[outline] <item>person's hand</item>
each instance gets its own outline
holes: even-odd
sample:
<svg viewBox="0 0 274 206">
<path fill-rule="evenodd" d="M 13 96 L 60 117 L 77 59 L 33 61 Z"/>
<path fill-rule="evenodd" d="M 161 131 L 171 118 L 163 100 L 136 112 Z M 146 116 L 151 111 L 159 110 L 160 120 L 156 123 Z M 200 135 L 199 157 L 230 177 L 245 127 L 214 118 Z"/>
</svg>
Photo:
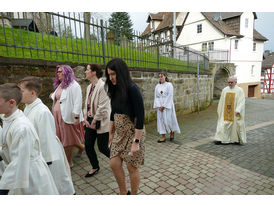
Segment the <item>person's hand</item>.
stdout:
<svg viewBox="0 0 274 206">
<path fill-rule="evenodd" d="M 91 128 L 91 127 L 90 123 L 86 120 L 84 120 L 84 121 L 86 128 Z"/>
<path fill-rule="evenodd" d="M 74 118 L 74 125 L 78 125 L 80 123 L 80 119 L 79 118 L 77 119 Z"/>
<path fill-rule="evenodd" d="M 90 125 L 91 127 L 90 128 L 94 130 L 96 130 L 96 124 L 92 123 Z"/>
<path fill-rule="evenodd" d="M 161 111 L 165 110 L 164 109 L 164 107 L 162 106 L 157 108 Z"/>
<path fill-rule="evenodd" d="M 112 142 L 114 134 L 110 134 L 109 132 L 109 140 L 108 144 L 110 147 L 111 142 Z"/>
<path fill-rule="evenodd" d="M 132 146 L 131 144 L 131 148 L 130 155 L 134 156 L 139 150 L 140 148 L 139 147 L 139 143 L 137 143 L 133 141 Z"/>
</svg>

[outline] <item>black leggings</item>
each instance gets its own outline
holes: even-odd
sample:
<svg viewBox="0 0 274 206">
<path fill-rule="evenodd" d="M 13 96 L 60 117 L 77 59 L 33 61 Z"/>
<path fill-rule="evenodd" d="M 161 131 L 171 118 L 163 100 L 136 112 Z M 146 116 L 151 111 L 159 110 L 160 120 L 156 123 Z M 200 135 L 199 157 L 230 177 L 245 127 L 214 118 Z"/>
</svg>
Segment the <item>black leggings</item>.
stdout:
<svg viewBox="0 0 274 206">
<path fill-rule="evenodd" d="M 105 156 L 109 158 L 110 156 L 110 151 L 108 147 L 109 133 L 107 132 L 108 133 L 97 134 L 97 131 L 90 128 L 86 128 L 85 133 L 85 150 L 93 169 L 95 169 L 99 168 L 99 164 L 96 153 L 94 147 L 96 139 L 97 139 L 97 144 L 100 152 L 104 154 Z"/>
</svg>

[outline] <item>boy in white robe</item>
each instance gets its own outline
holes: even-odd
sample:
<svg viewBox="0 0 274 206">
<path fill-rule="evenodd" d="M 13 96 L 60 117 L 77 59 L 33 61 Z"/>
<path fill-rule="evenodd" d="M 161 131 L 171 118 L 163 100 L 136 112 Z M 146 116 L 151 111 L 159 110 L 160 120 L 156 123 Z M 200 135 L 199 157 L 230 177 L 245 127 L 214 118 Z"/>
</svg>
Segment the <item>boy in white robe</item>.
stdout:
<svg viewBox="0 0 274 206">
<path fill-rule="evenodd" d="M 24 111 L 24 113 L 33 124 L 39 137 L 41 144 L 41 148 L 42 154 L 47 163 L 48 164 L 58 190 L 61 195 L 70 195 L 75 194 L 75 192 L 71 176 L 69 165 L 62 145 L 59 139 L 56 135 L 55 122 L 52 114 L 46 105 L 45 106 L 38 97 L 41 91 L 42 87 L 39 78 L 35 77 L 27 77 L 18 82 L 18 84 L 21 89 L 23 95 L 22 98 L 22 103 L 26 104 Z"/>
<path fill-rule="evenodd" d="M 1 178 L 1 177 L 5 169 L 5 165 L 3 160 L 1 156 L 0 157 L 0 180 Z M 2 126 L 2 116 L 0 113 L 0 119 L 1 123 L 0 126 L 0 137 L 1 139 L 2 128 L 1 124 Z"/>
<path fill-rule="evenodd" d="M 158 143 L 161 143 L 166 141 L 166 136 L 165 138 L 166 133 L 170 133 L 170 141 L 174 141 L 174 132 L 180 133 L 180 129 L 178 125 L 173 99 L 173 87 L 171 83 L 168 80 L 165 74 L 163 73 L 159 73 L 159 84 L 156 85 L 155 89 L 155 93 L 154 104 L 153 108 L 157 108 L 157 129 L 158 133 L 162 136 L 158 141 Z"/>
<path fill-rule="evenodd" d="M 40 147 L 40 142 L 37 134 L 32 124 L 24 114 L 19 110 L 17 106 L 21 100 L 22 94 L 19 87 L 15 84 L 8 83 L 6 84 L 0 85 L 0 113 L 4 114 L 3 123 L 3 128 L 0 140 L 0 155 L 5 162 L 6 166 L 0 181 L 0 193 L 5 194 L 32 195 L 54 195 L 59 194 L 54 182 L 53 178 L 47 165 L 41 154 Z"/>
<path fill-rule="evenodd" d="M 214 139 L 216 144 L 225 144 L 234 143 L 241 144 L 246 143 L 246 139 L 245 116 L 245 98 L 244 93 L 242 89 L 236 85 L 237 81 L 237 77 L 229 77 L 228 82 L 229 86 L 225 87 L 222 91 L 217 110 L 218 116 L 218 120 L 216 132 Z"/>
</svg>

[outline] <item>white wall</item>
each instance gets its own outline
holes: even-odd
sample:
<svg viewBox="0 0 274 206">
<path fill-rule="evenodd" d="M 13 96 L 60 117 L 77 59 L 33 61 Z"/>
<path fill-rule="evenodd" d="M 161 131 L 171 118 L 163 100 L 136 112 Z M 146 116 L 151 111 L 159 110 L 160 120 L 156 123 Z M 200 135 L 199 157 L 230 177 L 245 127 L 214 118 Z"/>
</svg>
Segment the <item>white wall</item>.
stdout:
<svg viewBox="0 0 274 206">
<path fill-rule="evenodd" d="M 190 12 L 187 18 L 184 26 L 180 36 L 179 37 L 177 41 L 177 43 L 182 45 L 186 45 L 194 49 L 201 50 L 202 46 L 200 45 L 205 42 L 214 41 L 214 45 L 215 49 L 219 47 L 218 43 L 223 46 L 225 44 L 219 42 L 218 41 L 224 38 L 224 35 L 211 24 L 205 18 L 200 12 Z M 197 26 L 198 24 L 202 24 L 202 33 L 197 33 Z M 215 40 L 216 42 L 216 47 L 215 46 Z"/>
<path fill-rule="evenodd" d="M 261 77 L 261 62 L 251 61 L 249 62 L 239 61 L 237 62 L 231 62 L 234 63 L 236 66 L 236 75 L 238 79 L 238 83 L 258 82 L 260 82 Z M 253 64 L 254 65 L 253 70 L 253 74 L 251 74 L 251 69 Z"/>
<path fill-rule="evenodd" d="M 264 46 L 264 42 L 260 41 L 253 41 L 254 17 L 253 12 L 243 12 L 240 18 L 240 34 L 244 36 L 243 38 L 232 37 L 227 37 L 208 21 L 205 18 L 200 12 L 190 12 L 187 18 L 184 26 L 180 36 L 178 39 L 177 43 L 187 46 L 196 50 L 201 51 L 202 49 L 202 43 L 214 41 L 214 50 L 229 50 L 230 52 L 229 56 L 231 60 L 230 62 L 236 64 L 236 74 L 238 77 L 238 83 L 259 82 L 260 80 L 262 59 L 263 55 Z M 197 25 L 202 23 L 202 33 L 197 34 Z M 238 48 L 239 49 L 235 50 L 235 39 L 238 39 Z M 257 43 L 256 44 L 256 51 L 253 51 L 253 42 Z M 248 19 L 248 28 L 245 27 L 245 19 Z M 251 72 L 252 65 L 254 65 L 253 70 L 253 75 Z"/>
<path fill-rule="evenodd" d="M 254 16 L 252 12 L 243 12 L 240 19 L 240 34 L 245 36 L 242 38 L 233 38 L 231 42 L 231 63 L 237 64 L 236 70 L 236 74 L 238 77 L 238 83 L 259 82 L 260 80 L 262 60 L 264 47 L 264 43 L 261 41 L 254 41 L 253 38 L 254 20 Z M 239 49 L 235 50 L 235 39 L 238 39 L 238 48 Z M 254 65 L 254 74 L 252 75 L 250 74 L 252 65 Z M 245 27 L 245 19 L 248 19 L 248 28 Z M 256 43 L 256 51 L 253 51 L 253 43 Z"/>
</svg>

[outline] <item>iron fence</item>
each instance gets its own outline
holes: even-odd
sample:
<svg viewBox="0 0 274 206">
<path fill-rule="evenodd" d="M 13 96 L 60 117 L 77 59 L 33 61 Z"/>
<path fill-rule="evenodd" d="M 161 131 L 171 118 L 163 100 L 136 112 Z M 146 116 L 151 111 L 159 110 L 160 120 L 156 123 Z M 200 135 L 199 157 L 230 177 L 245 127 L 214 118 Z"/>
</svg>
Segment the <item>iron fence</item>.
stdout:
<svg viewBox="0 0 274 206">
<path fill-rule="evenodd" d="M 160 39 L 155 40 L 151 39 L 145 39 L 140 32 L 134 31 L 132 35 L 111 28 L 108 21 L 91 18 L 85 19 L 83 13 L 65 13 L 39 12 L 17 13 L 4 13 L 2 12 L 0 16 L 0 56 L 40 59 L 68 62 L 88 63 L 92 62 L 104 65 L 110 60 L 117 57 L 122 58 L 126 61 L 129 67 L 142 68 L 151 68 L 180 70 L 196 72 L 198 67 L 201 70 L 209 70 L 209 61 L 208 54 L 190 50 L 189 48 L 173 45 L 172 41 Z"/>
</svg>

